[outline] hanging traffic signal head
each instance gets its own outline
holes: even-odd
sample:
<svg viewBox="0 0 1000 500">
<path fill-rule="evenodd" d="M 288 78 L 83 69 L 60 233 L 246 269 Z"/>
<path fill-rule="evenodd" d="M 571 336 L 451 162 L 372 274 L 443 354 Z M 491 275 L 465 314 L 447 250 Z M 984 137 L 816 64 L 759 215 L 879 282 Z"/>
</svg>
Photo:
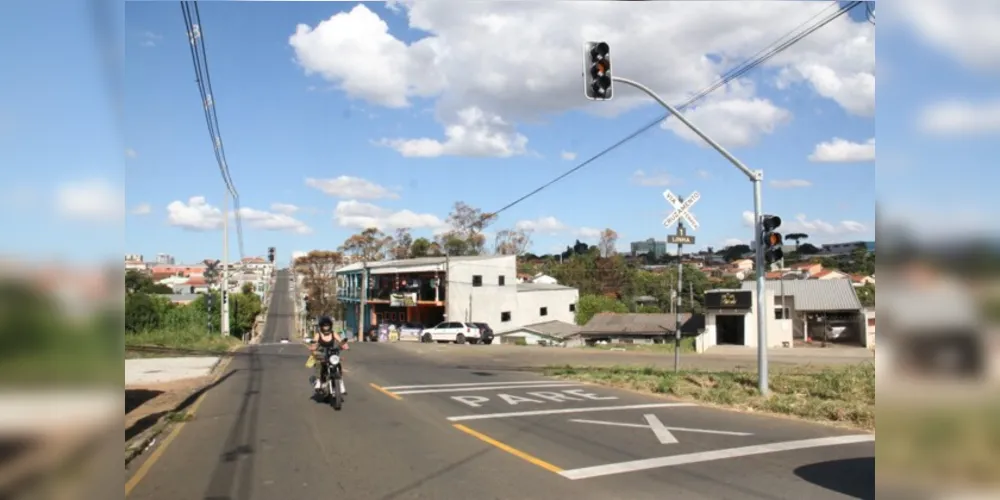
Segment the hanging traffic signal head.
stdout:
<svg viewBox="0 0 1000 500">
<path fill-rule="evenodd" d="M 275 260 L 275 247 L 269 247 L 268 250 L 268 261 L 273 264 Z"/>
<path fill-rule="evenodd" d="M 606 42 L 586 42 L 584 47 L 585 65 L 585 96 L 592 100 L 610 100 L 613 96 L 613 87 L 610 48 Z"/>
<path fill-rule="evenodd" d="M 775 232 L 782 222 L 780 217 L 772 215 L 763 215 L 761 223 L 761 242 L 766 262 L 770 264 L 783 259 L 783 249 L 782 251 L 783 239 L 781 233 Z"/>
</svg>

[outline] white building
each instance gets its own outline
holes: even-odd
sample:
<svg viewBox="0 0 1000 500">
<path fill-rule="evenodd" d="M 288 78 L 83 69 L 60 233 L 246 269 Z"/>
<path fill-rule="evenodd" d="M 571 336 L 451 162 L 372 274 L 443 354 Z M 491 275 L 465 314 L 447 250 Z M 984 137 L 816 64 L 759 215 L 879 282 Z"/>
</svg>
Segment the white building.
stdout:
<svg viewBox="0 0 1000 500">
<path fill-rule="evenodd" d="M 166 265 L 175 265 L 175 260 L 174 256 L 165 253 L 161 253 L 157 255 L 156 262 L 157 264 Z"/>
</svg>

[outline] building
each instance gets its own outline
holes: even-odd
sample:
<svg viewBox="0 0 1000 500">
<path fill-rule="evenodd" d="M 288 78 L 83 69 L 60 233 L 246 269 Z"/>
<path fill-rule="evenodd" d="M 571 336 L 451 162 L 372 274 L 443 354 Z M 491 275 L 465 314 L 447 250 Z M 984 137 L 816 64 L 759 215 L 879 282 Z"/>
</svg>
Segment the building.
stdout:
<svg viewBox="0 0 1000 500">
<path fill-rule="evenodd" d="M 598 313 L 578 332 L 582 342 L 587 345 L 606 344 L 660 344 L 672 340 L 676 333 L 678 317 L 673 313 L 644 314 L 638 313 Z M 700 314 L 680 313 L 681 336 L 694 337 L 704 330 L 705 316 Z"/>
<path fill-rule="evenodd" d="M 797 341 L 814 340 L 865 346 L 869 340 L 864 334 L 865 318 L 861 304 L 849 279 L 811 280 L 769 280 L 765 282 L 765 310 L 769 312 L 765 320 L 768 334 L 768 348 L 794 347 Z M 697 347 L 699 352 L 716 345 L 757 346 L 756 282 L 743 282 L 741 290 L 711 290 L 706 293 L 705 301 L 706 315 L 704 333 L 698 337 Z"/>
<path fill-rule="evenodd" d="M 157 264 L 166 265 L 175 265 L 175 258 L 171 255 L 163 253 L 157 254 L 156 262 Z"/>
<path fill-rule="evenodd" d="M 411 323 L 432 327 L 445 320 L 488 323 L 498 335 L 527 325 L 559 320 L 573 325 L 579 293 L 576 289 L 553 284 L 517 283 L 516 256 L 463 256 L 459 257 L 434 257 L 378 262 L 359 262 L 337 269 L 337 299 L 345 305 L 344 321 L 347 329 L 355 334 L 382 323 Z"/>
<path fill-rule="evenodd" d="M 499 335 L 498 342 L 502 344 L 540 345 L 561 346 L 581 345 L 579 332 L 583 329 L 575 324 L 556 320 L 522 326 Z"/>
<path fill-rule="evenodd" d="M 820 247 L 820 255 L 830 257 L 850 256 L 854 251 L 860 248 L 864 249 L 868 252 L 875 252 L 875 242 L 857 241 L 853 242 L 822 244 Z"/>
<path fill-rule="evenodd" d="M 630 242 L 631 256 L 635 257 L 640 255 L 651 254 L 658 259 L 667 254 L 667 245 L 665 240 L 659 241 L 653 238 L 651 238 L 644 241 Z"/>
</svg>

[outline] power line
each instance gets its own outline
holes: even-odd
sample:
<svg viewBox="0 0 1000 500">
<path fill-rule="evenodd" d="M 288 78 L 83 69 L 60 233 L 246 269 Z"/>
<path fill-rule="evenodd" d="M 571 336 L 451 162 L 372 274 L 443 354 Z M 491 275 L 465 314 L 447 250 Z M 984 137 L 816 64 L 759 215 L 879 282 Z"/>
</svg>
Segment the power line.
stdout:
<svg viewBox="0 0 1000 500">
<path fill-rule="evenodd" d="M 245 257 L 242 228 L 241 208 L 239 194 L 232 179 L 222 140 L 208 66 L 207 56 L 198 3 L 194 2 L 181 2 L 182 13 L 190 44 L 190 49 L 196 80 L 201 98 L 207 126 L 217 164 L 226 187 L 233 199 L 234 213 L 237 232 L 238 249 L 241 260 Z M 191 7 L 193 3 L 193 13 Z"/>
<path fill-rule="evenodd" d="M 875 19 L 875 14 L 873 4 L 874 6 L 874 1 L 866 1 L 865 4 L 866 14 L 866 18 L 873 26 L 876 24 Z"/>
<path fill-rule="evenodd" d="M 839 4 L 834 1 L 821 11 L 754 55 L 751 59 L 733 69 L 707 88 L 701 91 L 682 104 L 676 107 L 679 111 L 685 109 L 714 91 L 762 64 L 790 47 L 799 41 L 838 18 L 862 3 L 861 1 L 854 1 L 840 8 L 836 12 L 804 31 L 782 42 L 787 37 L 819 16 L 824 12 Z M 601 158 L 619 147 L 658 125 L 668 118 L 671 114 L 667 113 L 652 121 L 620 140 L 550 181 L 486 216 L 493 219 L 499 214 L 513 207 Z"/>
</svg>

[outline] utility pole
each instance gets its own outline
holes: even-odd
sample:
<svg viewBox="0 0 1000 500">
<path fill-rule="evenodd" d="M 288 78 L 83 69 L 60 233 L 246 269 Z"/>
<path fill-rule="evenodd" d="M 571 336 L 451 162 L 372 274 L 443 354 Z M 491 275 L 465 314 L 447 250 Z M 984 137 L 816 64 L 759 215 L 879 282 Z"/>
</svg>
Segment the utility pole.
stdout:
<svg viewBox="0 0 1000 500">
<path fill-rule="evenodd" d="M 229 278 L 228 220 L 229 216 L 229 194 L 228 187 L 224 195 L 223 211 L 223 256 L 222 260 L 223 272 L 223 276 L 222 283 L 220 287 L 220 310 L 221 314 L 220 327 L 220 332 L 223 337 L 230 335 L 228 290 Z"/>
</svg>

